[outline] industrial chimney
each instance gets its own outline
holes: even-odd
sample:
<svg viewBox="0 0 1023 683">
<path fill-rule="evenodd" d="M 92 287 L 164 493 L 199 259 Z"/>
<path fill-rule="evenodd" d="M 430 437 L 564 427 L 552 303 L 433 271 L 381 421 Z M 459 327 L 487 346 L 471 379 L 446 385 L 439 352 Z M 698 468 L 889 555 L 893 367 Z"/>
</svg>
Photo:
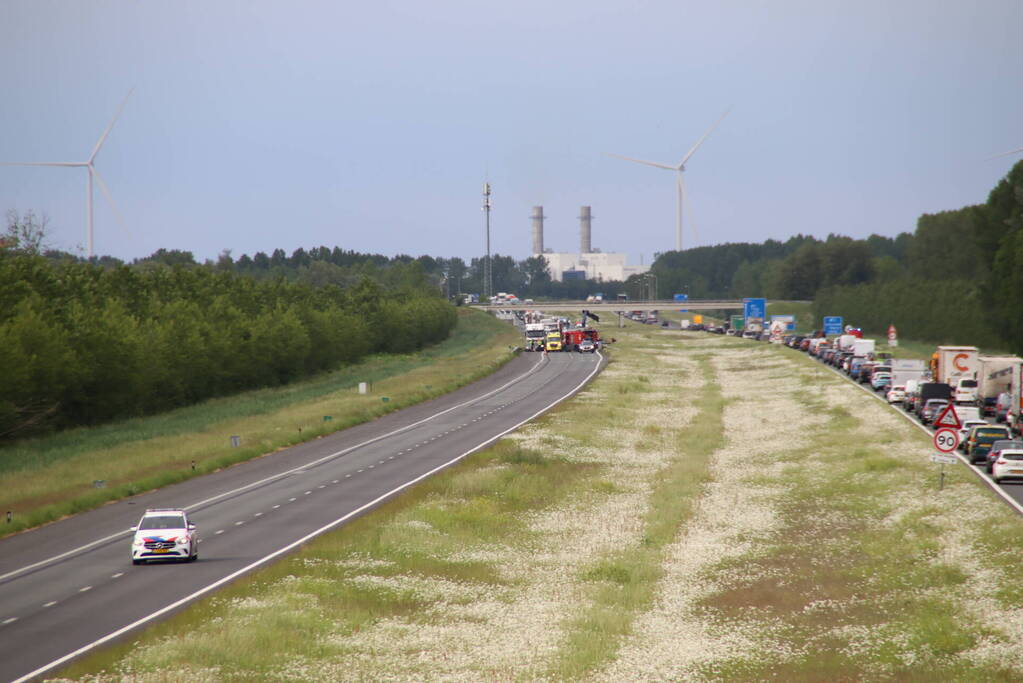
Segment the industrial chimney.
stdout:
<svg viewBox="0 0 1023 683">
<path fill-rule="evenodd" d="M 533 246 L 532 251 L 533 254 L 544 254 L 543 229 L 543 224 L 544 218 L 542 206 L 534 206 L 531 216 L 532 226 L 532 242 Z"/>
<path fill-rule="evenodd" d="M 582 206 L 579 218 L 580 222 L 580 252 L 584 254 L 588 253 L 592 253 L 591 234 L 591 206 Z"/>
</svg>

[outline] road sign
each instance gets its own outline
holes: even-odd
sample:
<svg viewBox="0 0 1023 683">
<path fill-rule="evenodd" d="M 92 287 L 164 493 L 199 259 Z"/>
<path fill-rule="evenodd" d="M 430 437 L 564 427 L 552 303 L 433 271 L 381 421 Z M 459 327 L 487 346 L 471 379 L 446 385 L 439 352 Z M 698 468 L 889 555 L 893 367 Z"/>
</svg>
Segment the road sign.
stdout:
<svg viewBox="0 0 1023 683">
<path fill-rule="evenodd" d="M 888 345 L 893 347 L 898 346 L 897 330 L 893 324 L 890 324 L 887 331 Z"/>
<path fill-rule="evenodd" d="M 935 448 L 943 453 L 953 453 L 958 446 L 960 439 L 958 431 L 950 428 L 943 428 L 936 431 L 933 440 Z"/>
<path fill-rule="evenodd" d="M 825 316 L 823 319 L 823 325 L 825 336 L 838 336 L 842 334 L 843 330 L 843 318 L 840 316 Z"/>
<path fill-rule="evenodd" d="M 939 415 L 935 420 L 933 424 L 935 428 L 950 428 L 956 430 L 960 429 L 962 426 L 954 407 L 954 404 L 950 403 Z"/>
<path fill-rule="evenodd" d="M 750 323 L 763 324 L 766 314 L 766 298 L 744 298 L 744 323 L 747 328 Z"/>
<path fill-rule="evenodd" d="M 674 294 L 674 301 L 684 306 L 688 300 L 688 294 Z M 681 308 L 677 311 L 683 313 L 688 312 L 688 308 Z"/>
<path fill-rule="evenodd" d="M 938 454 L 932 454 L 930 457 L 931 461 L 942 464 L 955 464 L 957 460 L 956 456 L 952 455 Z"/>
</svg>

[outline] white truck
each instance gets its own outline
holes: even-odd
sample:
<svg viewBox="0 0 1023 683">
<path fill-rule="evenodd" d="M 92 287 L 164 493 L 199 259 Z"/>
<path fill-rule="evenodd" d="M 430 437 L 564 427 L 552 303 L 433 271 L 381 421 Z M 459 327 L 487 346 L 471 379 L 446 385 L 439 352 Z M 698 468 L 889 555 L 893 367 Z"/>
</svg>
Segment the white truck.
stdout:
<svg viewBox="0 0 1023 683">
<path fill-rule="evenodd" d="M 861 339 L 861 338 L 855 335 L 847 334 L 843 334 L 837 338 L 836 345 L 840 351 L 851 351 L 855 342 Z"/>
<path fill-rule="evenodd" d="M 854 338 L 851 349 L 854 357 L 864 357 L 875 352 L 875 340 L 869 339 Z"/>
<path fill-rule="evenodd" d="M 547 332 L 544 324 L 540 322 L 526 322 L 524 331 L 525 337 L 525 351 L 542 351 L 545 343 Z"/>
<path fill-rule="evenodd" d="M 928 370 L 926 361 L 922 360 L 908 359 L 893 359 L 889 361 L 891 368 L 892 377 L 891 380 L 891 386 L 907 386 L 907 383 L 911 381 L 918 383 L 928 375 Z"/>
<path fill-rule="evenodd" d="M 977 400 L 977 376 L 979 369 L 979 349 L 974 346 L 939 346 L 932 356 L 932 372 L 935 382 L 948 384 L 952 389 L 953 402 L 975 404 Z"/>
</svg>

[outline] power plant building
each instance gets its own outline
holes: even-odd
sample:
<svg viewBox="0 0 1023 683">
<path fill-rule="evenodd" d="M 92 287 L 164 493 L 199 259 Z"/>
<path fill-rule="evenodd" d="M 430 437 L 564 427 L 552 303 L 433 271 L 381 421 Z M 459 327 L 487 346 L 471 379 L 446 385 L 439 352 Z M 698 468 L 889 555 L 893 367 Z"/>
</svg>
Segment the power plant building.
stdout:
<svg viewBox="0 0 1023 683">
<path fill-rule="evenodd" d="M 601 281 L 625 281 L 631 276 L 648 272 L 649 266 L 626 265 L 626 253 L 603 252 L 592 247 L 591 238 L 591 206 L 583 206 L 580 210 L 580 252 L 557 252 L 544 248 L 544 215 L 542 206 L 534 206 L 531 217 L 532 223 L 532 256 L 543 256 L 547 261 L 551 279 L 558 282 L 575 279 L 585 279 Z"/>
</svg>

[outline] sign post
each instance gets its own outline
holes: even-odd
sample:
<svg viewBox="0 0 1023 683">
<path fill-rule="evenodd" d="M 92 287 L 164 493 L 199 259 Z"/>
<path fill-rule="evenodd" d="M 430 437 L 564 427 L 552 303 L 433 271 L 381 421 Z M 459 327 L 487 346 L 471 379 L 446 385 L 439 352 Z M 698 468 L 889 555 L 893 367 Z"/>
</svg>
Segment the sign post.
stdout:
<svg viewBox="0 0 1023 683">
<path fill-rule="evenodd" d="M 931 460 L 941 464 L 939 490 L 943 490 L 945 475 L 944 466 L 947 464 L 955 464 L 956 458 L 952 454 L 959 445 L 960 438 L 959 433 L 956 429 L 949 427 L 941 427 L 935 433 L 933 440 L 934 446 L 940 452 L 931 455 Z M 952 417 L 958 422 L 953 410 Z M 945 417 L 947 411 L 941 415 Z"/>
</svg>

